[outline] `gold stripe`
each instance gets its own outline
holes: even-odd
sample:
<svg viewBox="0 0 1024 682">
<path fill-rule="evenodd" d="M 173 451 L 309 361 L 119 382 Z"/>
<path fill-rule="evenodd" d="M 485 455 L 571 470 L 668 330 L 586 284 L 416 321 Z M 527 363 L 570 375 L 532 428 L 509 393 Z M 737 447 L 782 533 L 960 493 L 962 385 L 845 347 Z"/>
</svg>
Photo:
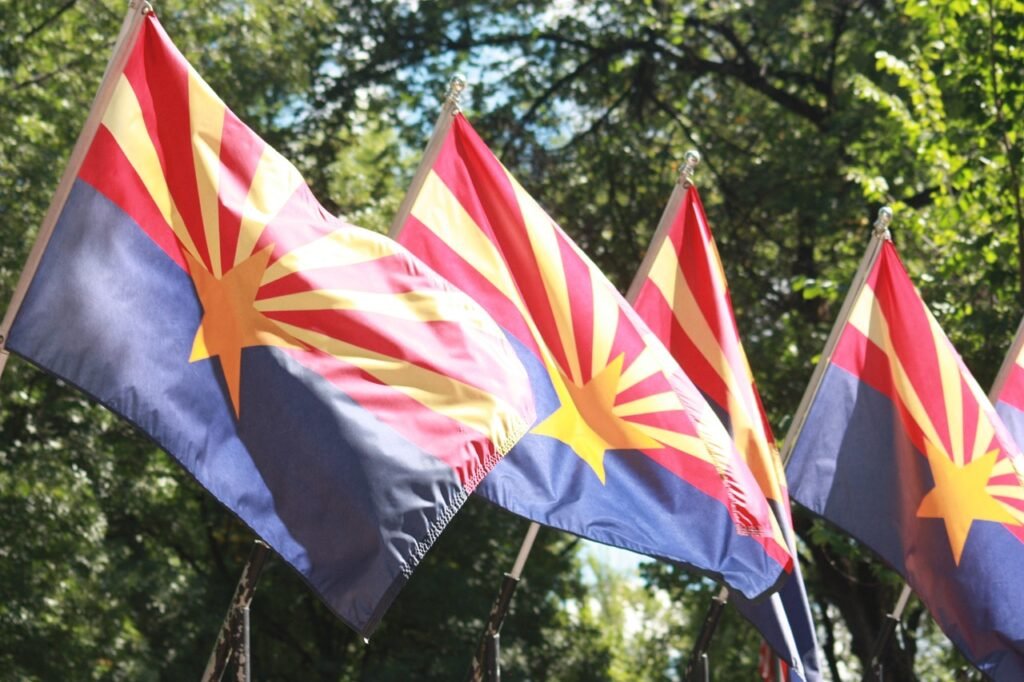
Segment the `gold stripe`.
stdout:
<svg viewBox="0 0 1024 682">
<path fill-rule="evenodd" d="M 193 156 L 203 225 L 212 267 L 212 274 L 219 278 L 222 273 L 218 202 L 221 140 L 225 115 L 225 105 L 191 67 L 188 73 L 188 98 Z"/>
<path fill-rule="evenodd" d="M 359 228 L 343 227 L 296 248 L 287 253 L 268 267 L 261 280 L 261 286 L 277 280 L 296 272 L 306 272 L 321 268 L 349 266 L 371 261 L 394 254 L 396 250 L 394 243 L 379 235 Z"/>
<path fill-rule="evenodd" d="M 569 379 L 579 386 L 584 383 L 580 364 L 579 354 L 572 322 L 572 307 L 555 226 L 552 220 L 507 170 L 502 166 L 517 198 L 526 233 L 541 275 L 542 282 L 548 297 L 560 342 L 568 363 Z M 600 279 L 595 277 L 591 276 L 591 284 L 595 289 L 600 287 Z"/>
<path fill-rule="evenodd" d="M 704 441 L 699 437 L 640 423 L 630 422 L 633 426 L 645 434 L 669 447 L 709 463 L 714 464 Z"/>
<path fill-rule="evenodd" d="M 593 336 L 591 363 L 591 376 L 596 376 L 607 367 L 611 360 L 612 345 L 620 322 L 620 309 L 617 297 L 609 295 L 602 287 L 592 286 Z"/>
<path fill-rule="evenodd" d="M 886 350 L 894 374 L 893 383 L 898 396 L 924 434 L 926 439 L 933 445 L 940 445 L 942 441 L 899 359 L 893 351 L 894 345 L 891 340 L 887 322 L 870 287 L 865 286 L 850 313 L 849 322 L 881 349 Z"/>
<path fill-rule="evenodd" d="M 428 408 L 493 439 L 505 431 L 509 415 L 517 415 L 516 411 L 498 397 L 452 378 L 395 358 L 293 325 L 276 322 L 283 330 L 311 346 L 353 365 Z"/>
<path fill-rule="evenodd" d="M 528 322 L 530 317 L 504 260 L 493 243 L 484 233 L 435 171 L 431 170 L 426 177 L 423 186 L 412 207 L 411 214 L 444 243 L 451 245 L 462 253 L 472 254 L 472 259 L 465 261 L 513 303 Z"/>
<path fill-rule="evenodd" d="M 958 468 L 965 464 L 964 449 L 963 400 L 960 368 L 936 320 L 926 308 L 926 316 L 930 326 L 939 366 L 939 372 L 944 400 L 944 405 L 953 459 Z"/>
<path fill-rule="evenodd" d="M 302 177 L 294 166 L 267 144 L 258 162 L 242 211 L 242 217 L 236 249 L 234 263 L 238 264 L 250 256 L 266 226 L 280 211 L 303 183 Z"/>
<path fill-rule="evenodd" d="M 683 409 L 678 396 L 673 390 L 660 393 L 648 395 L 633 401 L 614 406 L 612 410 L 616 416 L 624 417 L 657 413 Z"/>
<path fill-rule="evenodd" d="M 161 214 L 185 250 L 198 261 L 202 260 L 180 214 L 175 205 L 162 170 L 157 152 L 149 135 L 137 97 L 127 78 L 122 74 L 117 83 L 109 105 L 103 116 L 102 123 L 110 132 L 133 168 L 139 176 Z"/>
</svg>

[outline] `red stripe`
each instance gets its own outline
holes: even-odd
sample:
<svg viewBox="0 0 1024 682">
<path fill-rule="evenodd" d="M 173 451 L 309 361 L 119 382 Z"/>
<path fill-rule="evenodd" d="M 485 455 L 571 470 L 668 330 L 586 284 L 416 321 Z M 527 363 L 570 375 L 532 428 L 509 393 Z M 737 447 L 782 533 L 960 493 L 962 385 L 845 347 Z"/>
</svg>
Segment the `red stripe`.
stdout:
<svg viewBox="0 0 1024 682">
<path fill-rule="evenodd" d="M 338 230 L 363 230 L 327 213 L 319 204 L 307 185 L 301 184 L 288 199 L 277 214 L 265 226 L 254 247 L 254 251 L 259 251 L 269 246 L 273 246 L 269 266 L 290 252 Z"/>
<path fill-rule="evenodd" d="M 142 181 L 107 128 L 100 126 L 79 171 L 79 178 L 94 187 L 134 220 L 139 226 L 178 266 L 187 271 L 180 245 Z"/>
<path fill-rule="evenodd" d="M 540 350 L 518 307 L 496 288 L 493 284 L 467 263 L 462 254 L 455 251 L 415 218 L 410 216 L 399 236 L 399 242 L 460 290 L 466 292 L 491 315 L 503 329 L 518 339 L 536 357 L 541 358 Z"/>
<path fill-rule="evenodd" d="M 495 395 L 504 395 L 507 391 L 508 374 L 481 372 L 486 348 L 496 345 L 494 337 L 458 323 L 449 321 L 427 322 L 410 321 L 360 310 L 312 310 L 308 311 L 271 311 L 263 313 L 267 318 L 326 335 L 452 378 Z M 489 360 L 497 361 L 496 355 Z"/>
<path fill-rule="evenodd" d="M 636 308 L 641 317 L 656 322 L 650 328 L 666 346 L 672 355 L 700 391 L 725 412 L 728 407 L 728 389 L 724 381 L 682 328 L 664 296 L 651 280 L 646 281 L 637 299 Z"/>
<path fill-rule="evenodd" d="M 230 110 L 226 110 L 221 140 L 218 191 L 219 230 L 222 272 L 227 272 L 233 267 L 242 218 L 242 211 L 249 192 L 257 165 L 267 144 L 241 122 Z"/>
<path fill-rule="evenodd" d="M 538 263 L 530 245 L 514 189 L 500 164 L 462 115 L 456 117 L 433 168 L 488 238 L 493 242 L 502 255 L 544 342 L 563 371 L 569 375 L 566 351 L 562 346 L 555 322 L 553 307 L 545 288 Z M 430 261 L 431 265 L 444 273 L 443 264 Z"/>
<path fill-rule="evenodd" d="M 424 279 L 420 273 L 405 269 L 409 258 L 403 254 L 394 254 L 372 260 L 349 265 L 311 269 L 295 272 L 262 286 L 259 290 L 256 300 L 264 300 L 299 293 L 324 289 L 342 289 L 370 293 L 399 293 L 422 290 L 424 286 Z"/>
<path fill-rule="evenodd" d="M 561 258 L 565 275 L 565 284 L 570 301 L 571 309 L 567 311 L 570 316 L 583 383 L 589 382 L 592 377 L 592 363 L 594 338 L 593 283 L 588 267 L 572 247 L 564 234 L 558 229 L 555 236 L 560 250 L 557 256 Z M 611 334 L 612 330 L 601 330 L 601 334 Z"/>
<path fill-rule="evenodd" d="M 1003 386 L 997 399 L 1010 405 L 1019 411 L 1024 412 L 1024 370 L 1015 361 L 1010 370 L 1008 376 Z"/>
<path fill-rule="evenodd" d="M 874 292 L 888 325 L 895 353 L 906 372 L 940 437 L 945 441 L 941 444 L 948 453 L 952 451 L 942 389 L 938 380 L 940 372 L 936 346 L 937 339 L 933 335 L 924 304 L 908 277 L 894 248 L 890 242 L 885 242 L 875 267 L 867 279 Z"/>
<path fill-rule="evenodd" d="M 147 17 L 143 34 L 124 72 L 135 93 L 141 107 L 146 126 L 155 148 L 171 195 L 202 260 L 209 270 L 210 264 L 199 203 L 192 148 L 188 101 L 188 64 L 171 42 L 156 19 Z"/>
<path fill-rule="evenodd" d="M 479 459 L 480 453 L 475 450 L 477 443 L 487 441 L 486 437 L 442 414 L 430 410 L 389 385 L 383 384 L 360 369 L 333 356 L 316 351 L 310 352 L 288 350 L 290 354 L 299 362 L 332 382 L 371 414 L 423 450 L 443 461 L 455 470 L 463 485 L 474 479 L 482 467 Z"/>
</svg>

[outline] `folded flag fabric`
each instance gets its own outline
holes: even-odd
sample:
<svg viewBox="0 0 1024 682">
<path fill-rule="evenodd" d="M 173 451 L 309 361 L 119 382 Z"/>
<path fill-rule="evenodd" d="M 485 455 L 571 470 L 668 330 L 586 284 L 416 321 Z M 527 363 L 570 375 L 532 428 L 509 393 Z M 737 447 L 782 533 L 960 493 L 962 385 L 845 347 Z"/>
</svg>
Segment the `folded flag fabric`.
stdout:
<svg viewBox="0 0 1024 682">
<path fill-rule="evenodd" d="M 910 281 L 892 243 L 886 240 L 850 307 L 824 370 L 795 443 L 787 471 L 792 497 L 864 543 L 907 579 L 942 629 L 972 663 L 994 680 L 1024 680 L 1024 599 L 1020 598 L 1019 577 L 1011 567 L 1024 565 L 1024 490 L 1020 475 L 1020 451 Z"/>
<path fill-rule="evenodd" d="M 392 241 L 332 217 L 317 202 L 295 168 L 243 124 L 192 69 L 150 13 L 134 38 L 123 72 L 114 74 L 114 88 L 36 273 L 10 330 L 7 348 L 78 387 L 131 422 L 176 458 L 203 486 L 294 567 L 337 614 L 360 633 L 368 634 L 431 544 L 476 485 L 535 419 L 527 373 L 503 334 L 483 310 Z"/>
<path fill-rule="evenodd" d="M 761 490 L 710 406 L 612 285 L 497 160 L 462 115 L 456 114 L 443 137 L 434 139 L 419 182 L 409 198 L 410 216 L 399 227 L 398 240 L 482 305 L 502 326 L 528 370 L 536 397 L 538 420 L 532 429 L 486 479 L 477 492 L 511 512 L 590 539 L 690 565 L 717 577 L 752 598 L 774 587 L 791 559 Z"/>
<path fill-rule="evenodd" d="M 1017 444 L 1024 443 L 1024 321 L 1018 329 L 1016 337 L 1006 358 L 991 393 L 995 409 Z"/>
<path fill-rule="evenodd" d="M 796 557 L 789 498 L 781 462 L 739 335 L 724 271 L 696 185 L 688 185 L 677 202 L 675 196 L 630 290 L 633 306 L 715 410 L 726 427 L 768 501 L 793 553 Z M 747 619 L 760 630 L 774 651 L 788 663 L 788 680 L 821 680 L 816 635 L 805 588 L 797 561 L 780 589 L 781 611 L 768 601 L 752 602 L 736 595 L 732 600 Z"/>
</svg>

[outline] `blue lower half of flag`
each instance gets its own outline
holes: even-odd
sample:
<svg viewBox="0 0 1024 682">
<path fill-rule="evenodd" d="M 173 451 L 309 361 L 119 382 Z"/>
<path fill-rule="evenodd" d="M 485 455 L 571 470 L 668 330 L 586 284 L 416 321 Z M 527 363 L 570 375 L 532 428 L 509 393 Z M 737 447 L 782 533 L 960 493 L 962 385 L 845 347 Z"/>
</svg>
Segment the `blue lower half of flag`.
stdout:
<svg viewBox="0 0 1024 682">
<path fill-rule="evenodd" d="M 240 416 L 236 419 L 216 359 L 188 362 L 202 312 L 190 278 L 126 214 L 84 182 L 77 180 L 11 331 L 8 348 L 81 389 L 138 427 L 184 466 L 211 493 L 293 566 L 340 617 L 363 634 L 368 634 L 444 525 L 466 497 L 454 470 L 393 432 L 339 389 L 280 349 L 247 347 L 242 354 Z"/>
<path fill-rule="evenodd" d="M 719 579 L 754 599 L 775 586 L 781 576 L 781 567 L 765 553 L 763 546 L 750 537 L 739 535 L 724 504 L 699 490 L 639 451 L 606 451 L 604 458 L 606 483 L 602 483 L 594 470 L 565 443 L 547 436 L 528 434 L 492 470 L 475 492 L 502 508 L 528 519 L 598 542 L 682 564 Z M 515 338 L 508 335 L 532 381 L 539 424 L 558 408 L 558 398 L 542 363 Z"/>
<path fill-rule="evenodd" d="M 1024 680 L 1024 606 L 1017 567 L 1024 565 L 1024 545 L 1003 524 L 975 519 L 970 529 L 958 566 L 955 562 L 943 519 L 916 517 L 922 498 L 935 485 L 926 458 L 911 445 L 890 399 L 834 364 L 827 369 L 786 469 L 792 498 L 867 545 L 900 573 L 929 609 L 938 624 L 972 663 L 995 680 Z"/>
</svg>

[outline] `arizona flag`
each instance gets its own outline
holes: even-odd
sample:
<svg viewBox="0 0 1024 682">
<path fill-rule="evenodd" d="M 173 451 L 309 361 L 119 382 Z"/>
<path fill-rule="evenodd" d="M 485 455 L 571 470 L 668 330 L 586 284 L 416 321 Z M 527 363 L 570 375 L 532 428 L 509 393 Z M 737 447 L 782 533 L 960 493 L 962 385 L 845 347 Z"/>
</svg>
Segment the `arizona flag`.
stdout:
<svg viewBox="0 0 1024 682">
<path fill-rule="evenodd" d="M 795 556 L 790 506 L 781 462 L 739 335 L 722 264 L 696 186 L 688 186 L 679 201 L 675 194 L 630 291 L 634 309 L 665 345 L 720 417 L 770 504 Z M 742 613 L 758 628 L 778 655 L 792 665 L 788 679 L 819 680 L 820 676 L 817 640 L 799 565 L 795 560 L 792 571 L 780 589 L 781 611 L 767 601 L 754 603 L 739 597 L 733 600 Z"/>
<path fill-rule="evenodd" d="M 787 471 L 793 498 L 869 546 L 902 575 L 926 605 L 942 629 L 973 664 L 995 680 L 1024 680 L 1024 604 L 1017 567 L 1024 565 L 1024 487 L 1013 463 L 1021 454 L 996 413 L 912 285 L 891 242 L 886 240 L 851 306 L 816 389 L 803 426 L 796 438 Z"/>
<path fill-rule="evenodd" d="M 500 506 L 532 520 L 601 542 L 690 565 L 721 578 L 751 598 L 773 588 L 791 560 L 763 495 L 711 408 L 613 286 L 503 167 L 461 114 L 454 116 L 447 134 L 431 143 L 437 158 L 426 157 L 423 181 L 411 198 L 411 214 L 400 230 L 399 241 L 476 300 L 500 323 L 527 367 L 536 396 L 538 419 L 530 432 L 484 481 L 478 492 Z"/>
<path fill-rule="evenodd" d="M 1018 328 L 1016 337 L 996 380 L 991 394 L 996 410 L 1013 437 L 1016 443 L 1024 443 L 1024 321 Z"/>
<path fill-rule="evenodd" d="M 237 119 L 189 66 L 151 14 L 144 19 L 80 169 L 10 333 L 6 347 L 88 393 L 149 435 L 297 570 L 338 615 L 363 634 L 368 633 L 466 496 L 534 419 L 526 373 L 498 328 L 481 309 L 392 241 L 335 219 L 320 207 L 294 168 Z"/>
</svg>

